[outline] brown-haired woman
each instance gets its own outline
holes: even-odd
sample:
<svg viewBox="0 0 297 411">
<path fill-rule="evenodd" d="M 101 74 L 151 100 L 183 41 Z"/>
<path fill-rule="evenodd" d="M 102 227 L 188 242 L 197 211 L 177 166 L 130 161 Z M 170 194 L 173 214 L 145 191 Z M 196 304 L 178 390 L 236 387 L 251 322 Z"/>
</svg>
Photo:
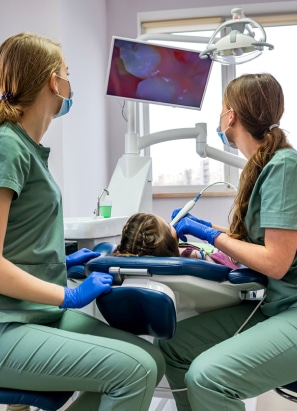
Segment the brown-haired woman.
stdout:
<svg viewBox="0 0 297 411">
<path fill-rule="evenodd" d="M 179 322 L 175 336 L 170 340 L 158 341 L 167 362 L 166 374 L 172 389 L 188 389 L 174 393 L 178 411 L 241 411 L 245 409 L 243 399 L 251 398 L 276 387 L 296 380 L 297 332 L 297 192 L 296 182 L 297 170 L 297 153 L 288 143 L 285 133 L 280 127 L 280 121 L 284 111 L 284 98 L 281 86 L 271 74 L 246 74 L 231 81 L 225 89 L 220 120 L 219 136 L 225 144 L 236 146 L 248 160 L 240 179 L 240 187 L 234 204 L 230 227 L 223 229 L 186 216 L 175 225 L 179 238 L 191 234 L 214 245 L 240 263 L 266 275 L 269 280 L 261 308 L 253 312 L 259 301 L 244 302 L 239 305 L 206 313 Z M 236 334 L 244 323 L 243 330 Z"/>
</svg>

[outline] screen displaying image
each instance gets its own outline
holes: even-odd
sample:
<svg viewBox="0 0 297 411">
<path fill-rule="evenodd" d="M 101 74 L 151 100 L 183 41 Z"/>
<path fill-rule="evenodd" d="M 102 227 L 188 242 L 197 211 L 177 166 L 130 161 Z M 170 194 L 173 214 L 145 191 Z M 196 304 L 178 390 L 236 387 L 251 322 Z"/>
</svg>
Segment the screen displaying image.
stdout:
<svg viewBox="0 0 297 411">
<path fill-rule="evenodd" d="M 208 57 L 205 59 L 200 59 L 199 52 L 175 47 L 153 44 L 136 40 L 113 37 L 108 68 L 106 95 L 125 99 L 150 103 L 167 104 L 173 106 L 190 108 L 200 110 L 201 108 L 212 65 L 212 60 Z"/>
</svg>

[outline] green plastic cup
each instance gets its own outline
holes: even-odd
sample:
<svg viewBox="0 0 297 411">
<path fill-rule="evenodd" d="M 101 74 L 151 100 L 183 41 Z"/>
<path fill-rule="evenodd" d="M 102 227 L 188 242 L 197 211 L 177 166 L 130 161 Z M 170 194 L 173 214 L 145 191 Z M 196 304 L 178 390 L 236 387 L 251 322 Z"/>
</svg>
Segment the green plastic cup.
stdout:
<svg viewBox="0 0 297 411">
<path fill-rule="evenodd" d="M 105 218 L 110 218 L 111 216 L 112 206 L 111 201 L 105 201 L 100 204 L 99 209 L 100 216 L 103 216 Z"/>
</svg>

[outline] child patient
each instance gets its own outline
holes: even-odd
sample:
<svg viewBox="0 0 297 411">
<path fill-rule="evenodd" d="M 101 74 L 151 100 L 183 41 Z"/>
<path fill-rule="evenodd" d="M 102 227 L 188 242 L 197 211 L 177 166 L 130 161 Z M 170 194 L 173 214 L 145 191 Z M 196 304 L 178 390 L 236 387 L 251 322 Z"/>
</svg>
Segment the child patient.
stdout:
<svg viewBox="0 0 297 411">
<path fill-rule="evenodd" d="M 147 213 L 136 213 L 129 218 L 122 230 L 121 241 L 117 248 L 117 254 L 125 255 L 148 256 L 164 256 L 179 257 L 179 256 L 199 259 L 228 266 L 232 269 L 238 268 L 227 255 L 217 250 L 211 254 L 207 254 L 203 249 L 188 243 L 179 243 L 175 229 L 162 218 L 156 215 Z"/>
</svg>

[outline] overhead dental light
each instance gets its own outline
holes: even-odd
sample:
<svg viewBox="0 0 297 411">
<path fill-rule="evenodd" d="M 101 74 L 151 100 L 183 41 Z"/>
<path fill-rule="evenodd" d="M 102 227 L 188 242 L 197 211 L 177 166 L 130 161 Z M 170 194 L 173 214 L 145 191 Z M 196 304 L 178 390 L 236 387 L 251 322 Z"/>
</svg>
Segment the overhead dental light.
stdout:
<svg viewBox="0 0 297 411">
<path fill-rule="evenodd" d="M 220 64 L 231 65 L 242 64 L 255 58 L 262 54 L 265 46 L 270 50 L 274 50 L 274 46 L 266 42 L 266 34 L 263 28 L 260 24 L 253 20 L 245 17 L 242 8 L 233 8 L 231 12 L 233 19 L 222 23 L 215 31 L 211 37 L 205 50 L 200 53 L 200 58 L 205 58 L 209 55 L 213 60 L 222 63 Z M 260 30 L 260 38 L 256 41 L 255 36 L 254 28 Z M 223 31 L 224 34 L 229 31 L 224 37 L 217 39 L 218 34 Z"/>
</svg>

